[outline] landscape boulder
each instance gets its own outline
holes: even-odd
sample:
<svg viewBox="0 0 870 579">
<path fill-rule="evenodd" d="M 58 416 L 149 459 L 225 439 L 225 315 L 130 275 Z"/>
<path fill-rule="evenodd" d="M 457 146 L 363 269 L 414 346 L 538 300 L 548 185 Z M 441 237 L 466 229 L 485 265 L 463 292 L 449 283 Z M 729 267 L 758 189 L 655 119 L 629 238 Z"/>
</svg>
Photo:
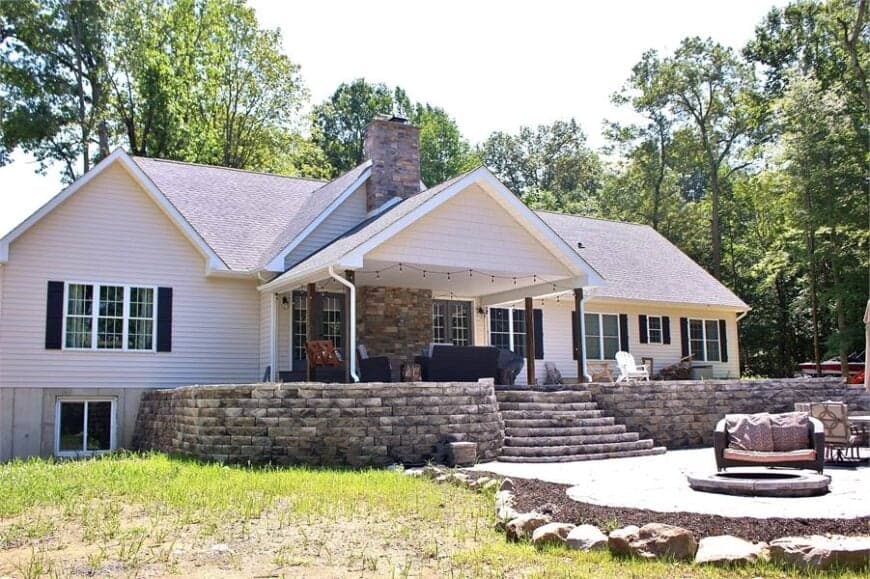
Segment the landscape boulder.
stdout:
<svg viewBox="0 0 870 579">
<path fill-rule="evenodd" d="M 576 527 L 571 530 L 567 537 L 567 545 L 570 549 L 586 551 L 595 551 L 608 549 L 608 538 L 596 525 L 584 524 Z"/>
<path fill-rule="evenodd" d="M 608 546 L 612 554 L 626 556 L 632 554 L 631 543 L 637 540 L 640 529 L 634 525 L 630 525 L 625 527 L 611 531 L 608 537 Z"/>
<path fill-rule="evenodd" d="M 553 522 L 542 525 L 533 531 L 531 542 L 537 546 L 541 546 L 549 544 L 564 545 L 571 530 L 574 529 L 574 525 L 566 523 Z"/>
<path fill-rule="evenodd" d="M 540 513 L 532 512 L 521 514 L 507 523 L 506 530 L 506 535 L 509 540 L 519 541 L 530 538 L 536 529 L 551 522 L 550 517 Z"/>
<path fill-rule="evenodd" d="M 495 500 L 496 520 L 501 524 L 503 524 L 518 517 L 520 513 L 514 509 L 514 495 L 512 491 L 508 490 L 500 490 L 496 493 Z"/>
<path fill-rule="evenodd" d="M 679 527 L 657 523 L 650 523 L 638 529 L 635 525 L 613 531 L 608 538 L 608 545 L 613 553 L 619 555 L 631 555 L 644 558 L 650 558 L 665 557 L 680 560 L 693 560 L 697 549 L 697 542 L 691 532 Z"/>
<path fill-rule="evenodd" d="M 812 570 L 826 570 L 832 568 L 842 568 L 854 570 L 861 570 L 870 566 L 870 537 L 822 536 L 810 536 L 808 537 L 785 537 L 772 541 L 769 546 L 771 560 L 781 565 L 792 565 L 801 569 Z"/>
<path fill-rule="evenodd" d="M 767 557 L 767 543 L 753 543 L 740 538 L 728 535 L 702 537 L 695 558 L 696 563 L 719 565 L 750 564 Z"/>
</svg>

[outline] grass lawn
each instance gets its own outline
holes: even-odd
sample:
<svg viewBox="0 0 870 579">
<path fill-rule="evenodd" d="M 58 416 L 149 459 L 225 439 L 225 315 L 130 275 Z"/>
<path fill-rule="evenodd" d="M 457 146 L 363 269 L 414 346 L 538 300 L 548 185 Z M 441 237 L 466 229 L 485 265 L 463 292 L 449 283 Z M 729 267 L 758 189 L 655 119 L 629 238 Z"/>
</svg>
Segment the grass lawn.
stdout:
<svg viewBox="0 0 870 579">
<path fill-rule="evenodd" d="M 175 459 L 158 454 L 142 455 L 123 454 L 90 460 L 61 462 L 29 460 L 0 465 L 0 576 L 64 576 L 321 577 L 348 576 L 406 577 L 759 577 L 784 577 L 789 575 L 768 566 L 720 570 L 681 564 L 614 559 L 608 553 L 584 554 L 555 548 L 540 552 L 529 545 L 509 544 L 493 528 L 492 497 L 385 470 L 352 471 L 298 468 L 284 469 L 227 467 Z"/>
</svg>

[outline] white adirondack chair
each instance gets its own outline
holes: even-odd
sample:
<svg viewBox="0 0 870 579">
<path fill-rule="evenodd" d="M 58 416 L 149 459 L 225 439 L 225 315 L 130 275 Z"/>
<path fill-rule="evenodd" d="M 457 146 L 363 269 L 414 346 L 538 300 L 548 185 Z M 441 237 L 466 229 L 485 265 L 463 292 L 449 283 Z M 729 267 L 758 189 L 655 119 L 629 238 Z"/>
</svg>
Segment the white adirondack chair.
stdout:
<svg viewBox="0 0 870 579">
<path fill-rule="evenodd" d="M 637 365 L 634 358 L 630 353 L 623 351 L 616 352 L 616 361 L 620 374 L 616 381 L 617 383 L 636 379 L 642 379 L 649 382 L 649 371 L 646 365 Z"/>
</svg>

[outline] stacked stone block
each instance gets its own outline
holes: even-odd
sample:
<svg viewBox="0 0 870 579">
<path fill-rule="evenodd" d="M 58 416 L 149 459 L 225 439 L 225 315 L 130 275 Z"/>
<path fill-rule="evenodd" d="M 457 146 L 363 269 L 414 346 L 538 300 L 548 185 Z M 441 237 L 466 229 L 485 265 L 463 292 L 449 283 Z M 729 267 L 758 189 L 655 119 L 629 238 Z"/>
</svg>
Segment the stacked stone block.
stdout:
<svg viewBox="0 0 870 579">
<path fill-rule="evenodd" d="M 492 385 L 485 383 L 341 384 L 276 384 L 194 386 L 146 392 L 140 405 L 133 445 L 138 450 L 153 449 L 185 456 L 231 463 L 380 466 L 396 462 L 418 464 L 435 457 L 446 442 L 459 440 L 477 443 L 479 457 L 483 460 L 496 458 L 502 449 L 503 429 Z"/>
<path fill-rule="evenodd" d="M 802 379 L 680 381 L 619 384 L 600 383 L 586 385 L 599 407 L 628 428 L 671 449 L 686 448 L 712 445 L 715 424 L 728 413 L 786 412 L 793 411 L 795 403 L 830 400 L 843 401 L 849 405 L 850 411 L 870 412 L 870 394 L 860 385 L 844 385 L 839 378 Z"/>
<path fill-rule="evenodd" d="M 390 356 L 409 362 L 432 342 L 432 290 L 401 288 L 393 288 L 364 286 L 357 289 L 357 329 L 359 342 L 365 344 L 370 356 Z"/>
</svg>

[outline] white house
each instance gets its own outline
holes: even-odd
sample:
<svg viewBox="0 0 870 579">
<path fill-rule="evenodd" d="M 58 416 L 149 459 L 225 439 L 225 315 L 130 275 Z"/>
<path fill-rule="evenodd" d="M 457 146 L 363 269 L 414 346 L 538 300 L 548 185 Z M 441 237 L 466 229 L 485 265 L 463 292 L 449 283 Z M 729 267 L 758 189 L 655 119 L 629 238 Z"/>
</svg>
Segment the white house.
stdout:
<svg viewBox="0 0 870 579">
<path fill-rule="evenodd" d="M 483 166 L 428 189 L 420 183 L 418 130 L 399 119 L 377 119 L 366 135 L 366 161 L 331 183 L 131 156 L 118 149 L 0 240 L 0 460 L 17 456 L 90 453 L 120 447 L 129 443 L 142 390 L 157 387 L 304 378 L 304 342 L 310 334 L 332 340 L 348 354 L 350 378 L 356 377 L 355 344 L 364 344 L 369 352 L 407 362 L 432 342 L 499 346 L 526 355 L 526 326 L 533 327 L 534 373 L 541 380 L 545 361 L 554 363 L 565 376 L 583 380 L 587 361 L 610 361 L 618 350 L 629 350 L 637 359 L 652 358 L 653 373 L 689 354 L 714 377 L 739 376 L 737 322 L 749 307 L 649 226 L 530 210 Z"/>
</svg>

